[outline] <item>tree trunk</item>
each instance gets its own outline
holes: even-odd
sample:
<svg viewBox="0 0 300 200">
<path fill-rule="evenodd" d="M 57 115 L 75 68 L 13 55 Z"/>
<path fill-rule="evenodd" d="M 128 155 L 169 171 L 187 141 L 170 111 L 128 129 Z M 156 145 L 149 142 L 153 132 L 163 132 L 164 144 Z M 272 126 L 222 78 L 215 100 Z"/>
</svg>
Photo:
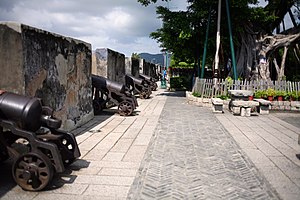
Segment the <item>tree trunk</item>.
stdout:
<svg viewBox="0 0 300 200">
<path fill-rule="evenodd" d="M 219 60 L 219 56 L 220 42 L 220 30 L 221 14 L 221 0 L 219 0 L 218 7 L 218 15 L 217 28 L 216 41 L 216 45 L 215 62 L 215 72 L 214 76 L 216 76 L 216 73 L 218 73 Z"/>
<path fill-rule="evenodd" d="M 300 37 L 300 33 L 296 33 L 298 34 L 288 35 L 282 35 L 266 36 L 259 40 L 258 42 L 260 50 L 259 53 L 259 59 L 260 61 L 258 65 L 260 76 L 263 80 L 270 80 L 269 64 L 269 60 L 275 52 L 279 50 L 280 48 L 284 48 L 284 52 L 283 54 L 280 69 L 279 67 L 276 60 L 272 62 L 274 62 L 277 74 L 277 80 L 281 80 L 284 75 L 285 63 L 286 58 L 288 49 L 290 45 L 299 41 Z"/>
<path fill-rule="evenodd" d="M 285 64 L 287 54 L 288 50 L 288 47 L 284 47 L 284 52 L 282 57 L 281 66 L 278 65 L 276 58 L 274 58 L 273 62 L 275 66 L 277 74 L 277 80 L 280 81 L 282 80 L 284 76 Z"/>
</svg>

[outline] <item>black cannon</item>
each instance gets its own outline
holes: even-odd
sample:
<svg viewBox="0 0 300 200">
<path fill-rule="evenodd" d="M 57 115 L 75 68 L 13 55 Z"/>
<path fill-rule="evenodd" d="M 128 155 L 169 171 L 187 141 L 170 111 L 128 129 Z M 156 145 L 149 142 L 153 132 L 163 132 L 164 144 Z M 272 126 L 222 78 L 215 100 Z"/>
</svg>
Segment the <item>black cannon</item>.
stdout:
<svg viewBox="0 0 300 200">
<path fill-rule="evenodd" d="M 153 91 L 156 91 L 158 86 L 156 82 L 157 80 L 154 78 L 143 74 L 139 74 L 139 78 L 140 78 L 146 81 L 147 84 L 150 85 L 150 89 Z"/>
<path fill-rule="evenodd" d="M 127 74 L 125 76 L 125 84 L 133 94 L 137 94 L 139 95 L 141 99 L 145 99 L 149 98 L 152 93 L 150 88 L 146 81 L 140 78 L 137 78 L 131 75 Z"/>
<path fill-rule="evenodd" d="M 50 183 L 55 172 L 59 173 L 64 171 L 66 166 L 70 165 L 76 158 L 80 157 L 80 152 L 75 138 L 73 134 L 59 130 L 62 121 L 53 117 L 53 110 L 48 107 L 42 106 L 40 99 L 32 97 L 28 97 L 8 92 L 0 93 L 0 162 L 9 158 L 13 158 L 12 174 L 14 179 L 19 186 L 25 190 L 32 191 L 38 191 L 43 189 Z"/>
<path fill-rule="evenodd" d="M 106 106 L 108 102 L 112 102 L 114 105 L 118 106 L 118 113 L 122 116 L 126 116 L 131 115 L 138 105 L 136 98 L 131 93 L 125 86 L 126 85 L 115 82 L 103 77 L 95 75 L 92 75 L 93 100 L 93 105 L 95 114 L 97 114 L 106 107 Z"/>
</svg>

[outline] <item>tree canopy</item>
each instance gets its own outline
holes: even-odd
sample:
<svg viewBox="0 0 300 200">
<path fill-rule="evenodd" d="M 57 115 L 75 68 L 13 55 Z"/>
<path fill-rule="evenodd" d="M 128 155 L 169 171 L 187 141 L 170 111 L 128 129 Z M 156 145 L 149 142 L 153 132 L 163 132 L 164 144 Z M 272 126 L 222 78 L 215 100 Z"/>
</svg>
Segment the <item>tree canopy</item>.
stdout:
<svg viewBox="0 0 300 200">
<path fill-rule="evenodd" d="M 208 16 L 211 15 L 210 27 L 207 54 L 208 63 L 213 63 L 215 47 L 215 40 L 217 17 L 217 10 L 218 0 L 187 0 L 188 8 L 186 11 L 172 11 L 165 7 L 157 6 L 157 15 L 164 22 L 161 28 L 151 33 L 150 37 L 158 41 L 163 51 L 167 50 L 172 52 L 175 60 L 179 62 L 182 61 L 200 63 L 200 59 L 202 55 L 206 30 L 208 25 Z M 253 65 L 258 65 L 259 55 L 256 48 L 258 47 L 256 42 L 262 37 L 272 35 L 276 29 L 278 34 L 286 27 L 278 28 L 282 23 L 285 16 L 289 14 L 292 20 L 294 26 L 299 26 L 299 12 L 300 0 L 268 0 L 268 4 L 264 7 L 258 7 L 259 0 L 241 0 L 229 1 L 230 5 L 231 20 L 234 42 L 236 51 L 239 76 L 250 77 L 253 70 Z M 220 56 L 221 60 L 221 64 L 225 65 L 230 55 L 229 38 L 225 5 L 225 1 L 223 0 L 222 5 L 221 32 L 221 51 Z M 146 6 L 152 3 L 156 3 L 158 0 L 138 0 L 142 5 Z M 160 0 L 164 2 L 169 0 Z"/>
</svg>

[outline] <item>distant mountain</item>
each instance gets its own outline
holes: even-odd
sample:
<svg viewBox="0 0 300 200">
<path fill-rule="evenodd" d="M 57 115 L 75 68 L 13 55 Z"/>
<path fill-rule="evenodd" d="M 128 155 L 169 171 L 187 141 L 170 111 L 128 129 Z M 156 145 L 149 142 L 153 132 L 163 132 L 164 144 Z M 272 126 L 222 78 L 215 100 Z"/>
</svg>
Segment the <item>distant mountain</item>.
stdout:
<svg viewBox="0 0 300 200">
<path fill-rule="evenodd" d="M 156 64 L 159 64 L 163 66 L 164 61 L 164 57 L 163 54 L 154 54 L 144 53 L 140 53 L 139 56 L 143 59 L 145 59 L 145 61 Z"/>
</svg>

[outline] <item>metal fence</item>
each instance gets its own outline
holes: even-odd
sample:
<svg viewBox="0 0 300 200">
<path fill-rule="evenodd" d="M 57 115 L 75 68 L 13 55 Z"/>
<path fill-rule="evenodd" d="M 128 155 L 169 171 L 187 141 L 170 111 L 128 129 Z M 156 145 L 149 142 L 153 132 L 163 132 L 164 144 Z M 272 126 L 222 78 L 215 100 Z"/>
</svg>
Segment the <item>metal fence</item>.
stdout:
<svg viewBox="0 0 300 200">
<path fill-rule="evenodd" d="M 274 88 L 272 89 L 277 90 L 289 92 L 295 91 L 299 92 L 300 90 L 300 82 L 280 81 L 253 81 L 239 80 L 217 79 L 202 79 L 196 78 L 193 88 L 192 92 L 197 94 L 202 97 L 208 98 L 220 96 L 226 96 L 229 89 L 230 90 L 250 90 L 254 92 L 254 93 L 259 90 L 265 90 L 269 88 Z"/>
</svg>

